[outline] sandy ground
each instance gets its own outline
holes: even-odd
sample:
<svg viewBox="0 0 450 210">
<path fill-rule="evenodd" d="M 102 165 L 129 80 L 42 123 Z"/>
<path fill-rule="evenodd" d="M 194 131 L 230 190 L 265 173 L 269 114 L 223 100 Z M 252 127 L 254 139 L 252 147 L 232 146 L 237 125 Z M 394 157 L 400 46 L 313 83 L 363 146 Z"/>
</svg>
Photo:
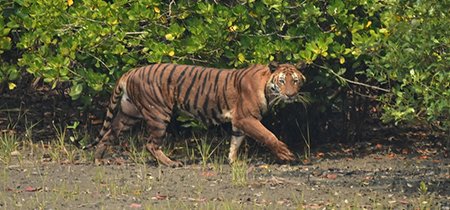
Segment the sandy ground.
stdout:
<svg viewBox="0 0 450 210">
<path fill-rule="evenodd" d="M 9 209 L 168 209 L 297 209 L 301 208 L 316 209 L 407 209 L 424 207 L 424 209 L 450 209 L 450 160 L 442 153 L 429 148 L 417 154 L 397 154 L 385 145 L 379 144 L 373 147 L 366 147 L 365 153 L 354 153 L 349 149 L 331 152 L 318 152 L 308 161 L 296 162 L 289 165 L 263 161 L 271 159 L 255 157 L 255 160 L 246 160 L 235 165 L 230 165 L 216 156 L 205 166 L 199 158 L 187 162 L 184 156 L 175 157 L 186 162 L 186 167 L 172 168 L 158 165 L 155 161 L 145 161 L 145 164 L 137 164 L 126 156 L 117 158 L 110 156 L 111 164 L 96 166 L 89 161 L 77 160 L 72 163 L 63 160 L 57 162 L 46 159 L 38 160 L 33 158 L 33 154 L 19 154 L 24 156 L 21 165 L 14 156 L 9 165 L 1 164 L 0 208 Z M 368 152 L 367 148 L 373 148 L 372 152 Z"/>
</svg>

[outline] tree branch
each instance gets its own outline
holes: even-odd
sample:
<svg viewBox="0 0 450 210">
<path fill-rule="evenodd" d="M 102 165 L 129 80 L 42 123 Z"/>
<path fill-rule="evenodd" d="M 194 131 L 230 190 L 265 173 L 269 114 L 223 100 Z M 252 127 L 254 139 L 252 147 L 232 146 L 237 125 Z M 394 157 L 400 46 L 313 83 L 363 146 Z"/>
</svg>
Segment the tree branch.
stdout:
<svg viewBox="0 0 450 210">
<path fill-rule="evenodd" d="M 349 83 L 358 85 L 366 87 L 373 89 L 380 90 L 386 92 L 391 92 L 390 90 L 382 88 L 375 86 L 370 85 L 363 83 L 350 80 L 343 77 L 334 72 L 332 69 L 325 66 L 317 65 L 319 64 L 311 63 L 315 66 L 324 69 L 328 70 L 331 73 L 337 77 Z"/>
</svg>

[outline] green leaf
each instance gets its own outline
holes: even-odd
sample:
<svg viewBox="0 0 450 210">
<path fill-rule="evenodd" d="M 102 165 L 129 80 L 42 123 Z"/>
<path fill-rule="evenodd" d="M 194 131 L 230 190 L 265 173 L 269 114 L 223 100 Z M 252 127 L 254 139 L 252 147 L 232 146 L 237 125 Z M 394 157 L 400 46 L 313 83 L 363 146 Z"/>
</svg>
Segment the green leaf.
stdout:
<svg viewBox="0 0 450 210">
<path fill-rule="evenodd" d="M 69 94 L 70 97 L 71 95 L 72 100 L 77 100 L 81 95 L 83 91 L 83 84 L 79 83 L 74 83 L 74 85 L 73 85 Z"/>
</svg>

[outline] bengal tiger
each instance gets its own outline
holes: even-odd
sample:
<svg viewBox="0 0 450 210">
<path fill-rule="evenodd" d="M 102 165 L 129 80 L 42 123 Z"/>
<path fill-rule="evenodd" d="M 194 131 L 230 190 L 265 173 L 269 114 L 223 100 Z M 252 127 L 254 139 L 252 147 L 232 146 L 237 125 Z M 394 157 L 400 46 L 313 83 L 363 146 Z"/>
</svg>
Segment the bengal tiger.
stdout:
<svg viewBox="0 0 450 210">
<path fill-rule="evenodd" d="M 147 150 L 158 160 L 167 166 L 182 166 L 182 162 L 170 160 L 162 151 L 163 140 L 173 111 L 177 109 L 207 124 L 218 124 L 230 121 L 232 125 L 231 142 L 229 156 L 230 164 L 236 160 L 239 148 L 245 136 L 249 136 L 271 149 L 272 153 L 281 161 L 294 161 L 294 156 L 285 144 L 278 140 L 276 136 L 261 124 L 262 115 L 268 111 L 272 105 L 281 100 L 287 103 L 295 102 L 299 95 L 299 88 L 305 80 L 304 75 L 298 70 L 305 67 L 305 62 L 300 62 L 295 65 L 282 64 L 272 61 L 268 66 L 256 64 L 243 69 L 222 69 L 188 65 L 166 64 L 152 64 L 126 72 L 117 82 L 107 108 L 106 118 L 99 134 L 93 142 L 82 148 L 87 149 L 97 146 L 94 156 L 96 164 L 100 163 L 110 141 L 116 140 L 123 129 L 128 128 L 143 118 L 149 133 L 146 145 Z M 115 117 L 114 111 L 120 99 L 121 106 Z"/>
</svg>

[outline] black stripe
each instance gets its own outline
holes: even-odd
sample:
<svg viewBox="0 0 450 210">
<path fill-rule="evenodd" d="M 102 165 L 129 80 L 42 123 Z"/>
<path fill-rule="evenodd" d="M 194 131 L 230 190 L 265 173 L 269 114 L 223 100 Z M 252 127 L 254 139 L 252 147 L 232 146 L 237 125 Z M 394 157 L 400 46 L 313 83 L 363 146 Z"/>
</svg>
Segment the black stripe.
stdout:
<svg viewBox="0 0 450 210">
<path fill-rule="evenodd" d="M 163 70 L 169 66 L 167 63 L 161 70 L 160 65 L 157 68 L 153 69 L 152 69 L 154 73 L 153 72 L 152 80 L 149 84 L 148 82 L 149 87 L 148 88 L 151 92 L 149 96 L 150 97 L 154 97 L 156 103 L 163 106 L 163 107 L 167 106 L 167 104 L 165 100 L 161 91 L 159 82 L 156 77 L 161 74 L 163 74 L 162 70 Z M 161 97 L 157 97 L 158 93 L 162 94 L 161 95 Z"/>
<path fill-rule="evenodd" d="M 231 131 L 231 135 L 237 137 L 239 137 L 245 135 L 243 132 L 237 132 Z"/>
<path fill-rule="evenodd" d="M 155 80 L 158 82 L 156 82 L 158 87 L 162 85 L 162 82 L 165 71 L 168 67 L 173 66 L 175 65 L 173 64 L 168 64 L 165 66 L 161 69 L 160 68 L 159 76 L 159 80 Z M 156 73 L 155 76 L 157 76 Z"/>
<path fill-rule="evenodd" d="M 198 104 L 200 93 L 199 89 L 196 94 L 194 99 L 194 103 L 193 107 L 196 109 L 199 107 L 197 106 Z"/>
<path fill-rule="evenodd" d="M 167 120 L 162 119 L 152 115 L 146 115 L 149 117 L 154 121 L 157 122 L 167 124 L 170 122 Z"/>
<path fill-rule="evenodd" d="M 213 108 L 210 109 L 210 110 L 212 117 L 216 122 L 220 124 L 221 123 L 223 122 L 218 118 L 218 116 L 216 110 Z"/>
<path fill-rule="evenodd" d="M 252 110 L 247 109 L 247 111 L 249 114 L 250 115 L 256 119 L 259 119 L 260 116 L 258 116 L 252 115 L 254 114 L 250 111 Z"/>
<path fill-rule="evenodd" d="M 153 110 L 155 110 L 159 112 L 161 114 L 165 116 L 170 116 L 171 114 L 171 113 L 160 109 L 158 108 L 162 108 L 160 106 L 156 105 L 154 99 L 152 97 L 143 97 L 144 99 L 147 103 L 143 103 L 149 105 L 149 106 L 153 106 Z M 147 110 L 148 110 L 148 108 L 144 108 Z M 145 91 L 144 93 L 146 93 Z M 148 94 L 146 95 L 148 96 Z M 150 101 L 151 100 L 153 101 Z"/>
<path fill-rule="evenodd" d="M 229 105 L 228 105 L 226 93 L 227 88 L 230 74 L 230 72 L 228 72 L 224 81 L 224 86 L 222 88 L 222 95 L 223 95 L 222 99 L 223 99 L 227 109 L 228 110 L 230 109 Z M 232 74 L 235 72 L 233 71 L 231 74 Z"/>
<path fill-rule="evenodd" d="M 190 66 L 187 66 L 184 71 L 182 71 L 177 80 L 177 82 L 178 84 L 183 77 L 184 79 L 184 76 L 188 68 L 191 67 L 190 71 L 191 69 L 191 72 L 194 67 Z"/>
<path fill-rule="evenodd" d="M 209 95 L 211 91 L 212 87 L 211 89 L 212 83 L 209 87 L 209 91 L 208 92 L 205 96 L 204 104 L 203 105 L 203 109 L 205 114 L 208 115 L 207 111 L 208 105 L 210 99 Z"/>
<path fill-rule="evenodd" d="M 215 90 L 213 91 L 218 92 L 218 85 L 219 77 L 223 70 L 222 69 L 218 71 L 217 72 L 214 82 L 215 88 Z"/>
<path fill-rule="evenodd" d="M 268 72 L 270 72 L 270 70 L 267 70 L 263 68 L 261 69 L 259 69 L 255 71 L 252 75 L 253 76 L 254 76 L 259 72 L 265 70 Z"/>
<path fill-rule="evenodd" d="M 186 69 L 185 71 L 183 71 L 180 75 L 177 80 L 177 85 L 178 83 L 177 90 L 178 90 L 177 95 L 178 97 L 181 93 L 181 91 L 185 88 L 182 88 L 184 83 L 186 79 L 186 77 L 184 76 L 187 71 Z M 192 70 L 196 67 L 194 66 L 189 66 L 191 67 L 190 72 L 192 72 Z"/>
<path fill-rule="evenodd" d="M 109 105 L 108 104 L 107 108 L 110 113 L 114 115 L 114 109 Z"/>
<path fill-rule="evenodd" d="M 123 123 L 123 125 L 130 127 L 131 127 L 136 123 L 134 122 L 132 123 Z"/>
<path fill-rule="evenodd" d="M 133 116 L 126 113 L 122 111 L 121 113 L 126 117 L 132 120 L 138 120 L 143 119 L 141 117 Z"/>
<path fill-rule="evenodd" d="M 178 98 L 181 94 L 181 91 L 185 89 L 183 88 L 182 88 L 184 81 L 185 83 L 186 78 L 184 76 L 183 78 L 179 84 L 178 83 L 177 89 L 177 93 L 176 91 L 177 96 L 177 100 Z"/>
<path fill-rule="evenodd" d="M 189 95 L 191 90 L 196 83 L 197 73 L 198 75 L 198 70 L 196 70 L 194 76 L 191 80 L 191 82 L 184 96 L 184 102 L 182 103 L 186 104 Z"/>
<path fill-rule="evenodd" d="M 112 118 L 107 116 L 105 120 L 106 122 L 110 122 L 114 119 Z"/>
<path fill-rule="evenodd" d="M 150 70 L 155 66 L 157 65 L 153 65 L 149 66 L 151 65 L 143 67 L 141 71 L 142 71 L 142 74 L 140 78 L 143 80 L 145 75 L 146 77 L 147 75 L 147 83 L 148 83 L 152 82 L 150 80 L 150 76 L 152 71 Z"/>
<path fill-rule="evenodd" d="M 151 71 L 153 73 L 151 77 L 152 78 L 151 81 L 152 83 L 150 84 L 158 84 L 158 81 L 156 77 L 159 75 L 158 69 L 159 71 L 161 68 L 165 68 L 161 66 L 165 65 L 163 66 L 167 67 L 167 64 L 159 64 L 156 68 L 152 68 Z"/>
<path fill-rule="evenodd" d="M 216 96 L 216 100 L 217 104 L 215 105 L 218 107 L 216 107 L 219 113 L 222 114 L 223 114 L 222 107 L 221 107 L 219 95 L 216 93 L 215 92 Z"/>
<path fill-rule="evenodd" d="M 140 75 L 139 78 L 144 79 L 145 73 L 146 73 L 146 69 L 150 67 L 149 66 L 145 66 L 140 68 L 136 71 L 140 71 Z M 134 76 L 133 77 L 134 79 Z"/>
<path fill-rule="evenodd" d="M 201 95 L 205 94 L 204 93 L 204 91 L 205 87 L 209 80 L 207 78 L 209 74 L 210 74 L 212 69 L 210 68 L 204 68 L 202 74 L 205 70 L 206 71 L 206 75 L 205 76 L 202 80 L 203 81 L 202 86 Z M 199 82 L 201 79 L 201 77 L 199 77 Z"/>
<path fill-rule="evenodd" d="M 200 118 L 202 122 L 207 123 L 205 115 L 200 111 L 196 112 L 198 113 L 198 115 Z"/>
<path fill-rule="evenodd" d="M 185 104 L 183 104 L 184 110 L 188 111 L 189 113 L 190 111 L 190 100 L 187 100 L 189 101 Z"/>
<path fill-rule="evenodd" d="M 254 67 L 252 68 L 250 68 L 246 69 L 243 74 L 242 72 L 241 75 L 239 77 L 238 84 L 242 84 L 242 80 L 247 74 L 253 70 L 255 69 L 253 68 L 256 67 L 257 66 L 252 66 Z M 257 71 L 259 71 L 258 69 Z"/>
<path fill-rule="evenodd" d="M 157 139 L 161 140 L 164 139 L 165 135 L 165 132 L 163 135 L 159 136 L 152 136 L 153 139 Z"/>
<path fill-rule="evenodd" d="M 179 66 L 177 65 L 173 65 L 173 67 L 170 72 L 167 80 L 167 90 L 169 93 L 170 95 L 170 87 L 173 74 L 177 68 Z M 187 67 L 183 70 L 185 70 L 189 67 Z"/>
<path fill-rule="evenodd" d="M 149 129 L 152 131 L 165 131 L 166 129 L 166 127 L 158 127 L 153 125 L 149 125 L 148 128 Z"/>
</svg>

